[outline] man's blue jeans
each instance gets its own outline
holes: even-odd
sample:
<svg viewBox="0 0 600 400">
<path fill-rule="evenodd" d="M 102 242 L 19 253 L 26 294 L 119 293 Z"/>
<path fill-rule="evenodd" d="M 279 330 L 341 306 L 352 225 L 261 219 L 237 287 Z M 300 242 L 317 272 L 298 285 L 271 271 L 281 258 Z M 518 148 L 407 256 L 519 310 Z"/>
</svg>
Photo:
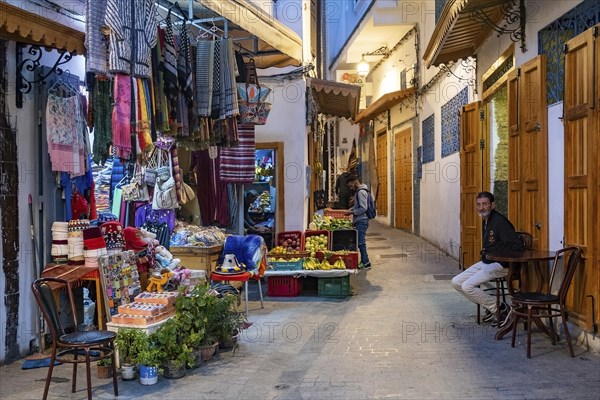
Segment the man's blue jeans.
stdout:
<svg viewBox="0 0 600 400">
<path fill-rule="evenodd" d="M 368 219 L 364 219 L 356 222 L 354 226 L 357 231 L 358 235 L 358 245 L 361 257 L 361 262 L 364 266 L 370 263 L 369 258 L 367 253 L 366 238 L 366 234 L 369 224 Z"/>
</svg>

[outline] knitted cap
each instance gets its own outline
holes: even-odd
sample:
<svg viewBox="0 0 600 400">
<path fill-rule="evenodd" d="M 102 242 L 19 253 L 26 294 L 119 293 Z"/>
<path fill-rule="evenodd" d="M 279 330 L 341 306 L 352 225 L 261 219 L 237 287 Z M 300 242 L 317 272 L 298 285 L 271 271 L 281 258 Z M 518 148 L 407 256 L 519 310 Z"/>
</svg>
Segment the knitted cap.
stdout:
<svg viewBox="0 0 600 400">
<path fill-rule="evenodd" d="M 142 239 L 142 235 L 139 229 L 132 227 L 128 227 L 124 229 L 125 246 L 127 250 L 132 250 L 137 251 L 145 249 L 147 247 L 148 243 Z"/>
<path fill-rule="evenodd" d="M 120 248 L 124 247 L 123 229 L 120 223 L 116 221 L 102 223 L 101 230 L 102 234 L 106 243 L 106 249 L 113 249 Z"/>
<path fill-rule="evenodd" d="M 68 222 L 68 230 L 69 232 L 82 231 L 90 227 L 90 223 L 88 219 L 73 219 Z"/>
</svg>

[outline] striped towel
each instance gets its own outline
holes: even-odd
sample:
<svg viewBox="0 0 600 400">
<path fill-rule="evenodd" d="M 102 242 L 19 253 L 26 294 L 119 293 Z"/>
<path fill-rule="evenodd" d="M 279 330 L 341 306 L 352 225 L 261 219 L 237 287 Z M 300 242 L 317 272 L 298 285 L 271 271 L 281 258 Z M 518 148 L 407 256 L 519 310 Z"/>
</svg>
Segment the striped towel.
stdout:
<svg viewBox="0 0 600 400">
<path fill-rule="evenodd" d="M 215 48 L 214 41 L 198 40 L 197 45 L 196 81 L 197 112 L 200 117 L 206 117 L 210 116 L 212 107 L 213 88 L 214 54 Z"/>
<path fill-rule="evenodd" d="M 237 147 L 222 148 L 220 154 L 220 177 L 222 182 L 237 183 L 252 183 L 255 178 L 255 125 L 248 124 L 238 125 L 238 134 L 239 142 Z"/>
</svg>

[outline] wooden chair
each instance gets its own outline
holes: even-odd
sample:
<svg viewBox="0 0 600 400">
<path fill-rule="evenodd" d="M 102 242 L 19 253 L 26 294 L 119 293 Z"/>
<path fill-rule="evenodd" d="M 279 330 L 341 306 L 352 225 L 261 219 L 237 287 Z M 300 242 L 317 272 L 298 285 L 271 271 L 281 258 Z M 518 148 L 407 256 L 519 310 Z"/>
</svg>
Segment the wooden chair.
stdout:
<svg viewBox="0 0 600 400">
<path fill-rule="evenodd" d="M 495 286 L 491 288 L 483 289 L 486 291 L 490 291 L 494 290 L 496 298 L 496 320 L 499 321 L 500 319 L 500 300 L 502 297 L 502 302 L 506 303 L 506 295 L 508 291 L 507 283 L 507 278 L 497 278 L 492 281 L 495 285 Z M 527 250 L 531 249 L 533 242 L 533 237 L 530 233 L 526 232 L 515 232 L 521 239 L 523 241 L 524 249 Z M 481 314 L 481 305 L 477 303 L 477 324 L 480 324 Z"/>
<path fill-rule="evenodd" d="M 531 359 L 531 330 L 533 321 L 543 331 L 551 336 L 552 344 L 555 345 L 558 335 L 554 329 L 552 318 L 560 316 L 571 357 L 575 357 L 567 324 L 566 297 L 576 270 L 581 263 L 582 249 L 576 246 L 570 246 L 557 251 L 552 265 L 550 278 L 546 288 L 535 292 L 517 292 L 512 297 L 514 321 L 511 346 L 515 347 L 516 332 L 519 319 L 527 318 L 526 328 L 527 332 L 527 357 Z M 547 318 L 549 322 L 549 329 L 541 323 L 541 318 Z M 557 276 L 562 273 L 562 277 Z M 562 258 L 563 262 L 558 261 Z"/>
<path fill-rule="evenodd" d="M 79 332 L 77 328 L 76 311 L 73 293 L 69 281 L 57 278 L 39 278 L 32 283 L 32 289 L 37 302 L 41 310 L 52 337 L 52 353 L 43 395 L 44 400 L 47 396 L 55 362 L 68 363 L 73 363 L 72 392 L 76 392 L 77 364 L 82 363 L 86 364 L 87 394 L 88 399 L 92 399 L 91 382 L 91 363 L 98 360 L 112 358 L 113 386 L 114 395 L 118 397 L 118 389 L 114 341 L 116 336 L 115 332 L 105 331 L 91 331 Z M 73 316 L 73 332 L 67 333 L 61 321 L 53 290 L 64 290 L 68 295 L 71 315 Z M 77 357 L 83 354 L 83 358 Z"/>
</svg>

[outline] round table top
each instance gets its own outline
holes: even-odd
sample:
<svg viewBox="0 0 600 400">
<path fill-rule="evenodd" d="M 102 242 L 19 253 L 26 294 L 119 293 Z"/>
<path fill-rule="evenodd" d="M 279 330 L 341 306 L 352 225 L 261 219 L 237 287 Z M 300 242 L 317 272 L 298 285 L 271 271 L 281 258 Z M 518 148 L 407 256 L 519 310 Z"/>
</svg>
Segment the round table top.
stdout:
<svg viewBox="0 0 600 400">
<path fill-rule="evenodd" d="M 486 258 L 489 260 L 501 262 L 517 262 L 540 261 L 550 260 L 554 259 L 556 253 L 555 251 L 539 250 L 525 250 L 523 251 L 507 252 L 502 254 L 496 253 L 486 253 Z"/>
</svg>

